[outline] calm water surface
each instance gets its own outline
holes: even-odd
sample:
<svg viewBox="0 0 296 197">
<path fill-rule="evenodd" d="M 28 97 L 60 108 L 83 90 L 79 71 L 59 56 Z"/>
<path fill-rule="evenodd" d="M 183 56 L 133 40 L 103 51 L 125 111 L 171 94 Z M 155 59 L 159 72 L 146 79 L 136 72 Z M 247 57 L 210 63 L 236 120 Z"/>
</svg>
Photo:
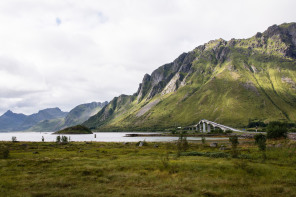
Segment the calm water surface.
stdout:
<svg viewBox="0 0 296 197">
<path fill-rule="evenodd" d="M 90 134 L 74 135 L 66 135 L 64 136 L 70 137 L 70 141 L 87 141 L 110 142 L 136 142 L 146 140 L 146 141 L 155 142 L 165 142 L 178 140 L 178 137 L 161 137 L 157 136 L 155 137 L 124 137 L 126 134 L 130 134 L 132 132 L 100 132 L 98 133 Z M 57 135 L 53 134 L 53 132 L 41 132 L 43 133 L 37 132 L 3 132 L 5 133 L 0 133 L 0 141 L 11 141 L 13 136 L 17 137 L 17 141 L 25 141 L 40 142 L 43 136 L 46 142 L 52 142 L 56 140 Z M 201 140 L 201 138 L 199 137 L 189 137 L 186 139 L 191 140 Z M 214 140 L 217 139 L 222 139 L 220 138 L 210 138 Z M 137 132 L 135 133 L 139 134 L 142 132 Z M 150 134 L 146 132 L 145 132 L 144 134 Z M 95 134 L 96 134 L 96 138 L 95 139 Z M 157 133 L 152 133 L 155 134 Z"/>
</svg>

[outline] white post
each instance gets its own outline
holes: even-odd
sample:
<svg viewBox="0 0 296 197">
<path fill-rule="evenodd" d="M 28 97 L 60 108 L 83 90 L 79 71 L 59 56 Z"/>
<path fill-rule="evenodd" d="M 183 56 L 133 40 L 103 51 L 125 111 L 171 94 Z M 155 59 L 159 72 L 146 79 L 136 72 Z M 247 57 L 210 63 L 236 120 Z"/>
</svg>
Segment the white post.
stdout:
<svg viewBox="0 0 296 197">
<path fill-rule="evenodd" d="M 208 132 L 211 132 L 211 126 L 212 125 L 208 124 Z"/>
</svg>

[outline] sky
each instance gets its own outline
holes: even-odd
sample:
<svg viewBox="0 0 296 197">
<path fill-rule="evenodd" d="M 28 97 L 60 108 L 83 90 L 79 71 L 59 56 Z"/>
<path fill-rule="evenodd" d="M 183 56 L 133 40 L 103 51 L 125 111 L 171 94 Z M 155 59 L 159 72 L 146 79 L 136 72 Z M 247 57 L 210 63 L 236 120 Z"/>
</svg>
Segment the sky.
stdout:
<svg viewBox="0 0 296 197">
<path fill-rule="evenodd" d="M 191 51 L 196 47 L 215 39 L 222 38 L 226 40 L 233 38 L 247 38 L 265 30 L 273 24 L 281 24 L 285 22 L 296 22 L 296 0 L 166 0 L 52 0 L 48 1 L 32 0 L 10 0 L 0 2 L 0 115 L 9 110 L 18 113 L 30 114 L 46 108 L 57 107 L 64 111 L 68 111 L 80 104 L 95 101 L 101 102 L 108 101 L 121 94 L 132 94 L 136 92 L 145 73 L 149 74 L 160 66 L 176 59 L 181 53 Z"/>
</svg>

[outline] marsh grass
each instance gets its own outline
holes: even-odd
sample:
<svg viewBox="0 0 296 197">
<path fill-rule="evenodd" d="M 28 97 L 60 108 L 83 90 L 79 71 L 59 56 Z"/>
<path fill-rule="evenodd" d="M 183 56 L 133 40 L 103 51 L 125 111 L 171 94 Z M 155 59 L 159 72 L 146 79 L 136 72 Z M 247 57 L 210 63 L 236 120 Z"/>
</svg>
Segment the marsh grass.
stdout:
<svg viewBox="0 0 296 197">
<path fill-rule="evenodd" d="M 191 143 L 187 151 L 181 153 L 180 157 L 176 157 L 178 152 L 176 143 L 149 143 L 145 146 L 139 147 L 132 143 L 125 144 L 121 143 L 91 143 L 73 142 L 66 144 L 49 143 L 45 142 L 37 143 L 24 143 L 0 142 L 0 146 L 7 146 L 10 152 L 10 157 L 6 159 L 0 159 L 0 196 L 238 196 L 295 196 L 296 175 L 295 168 L 296 160 L 295 143 L 287 141 L 279 141 L 269 142 L 266 150 L 267 158 L 263 164 L 261 157 L 261 153 L 252 141 L 247 140 L 239 143 L 238 151 L 242 154 L 237 158 L 231 158 L 231 150 L 225 150 L 221 151 L 217 148 L 210 147 L 199 143 Z M 224 142 L 225 146 L 230 147 L 230 142 Z M 38 150 L 39 154 L 32 154 Z"/>
</svg>

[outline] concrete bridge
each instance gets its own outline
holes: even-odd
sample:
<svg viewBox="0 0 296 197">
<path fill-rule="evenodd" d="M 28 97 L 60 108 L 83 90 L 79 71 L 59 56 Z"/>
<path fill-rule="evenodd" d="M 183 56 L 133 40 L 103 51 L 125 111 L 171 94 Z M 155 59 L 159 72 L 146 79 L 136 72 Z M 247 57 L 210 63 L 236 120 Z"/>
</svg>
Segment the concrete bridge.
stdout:
<svg viewBox="0 0 296 197">
<path fill-rule="evenodd" d="M 215 128 L 219 128 L 223 130 L 224 131 L 229 130 L 237 132 L 243 132 L 243 131 L 230 127 L 220 124 L 204 119 L 200 120 L 196 125 L 192 125 L 188 127 L 187 128 L 198 131 L 202 132 L 206 133 L 204 132 L 210 132 L 212 126 L 215 130 Z"/>
</svg>

